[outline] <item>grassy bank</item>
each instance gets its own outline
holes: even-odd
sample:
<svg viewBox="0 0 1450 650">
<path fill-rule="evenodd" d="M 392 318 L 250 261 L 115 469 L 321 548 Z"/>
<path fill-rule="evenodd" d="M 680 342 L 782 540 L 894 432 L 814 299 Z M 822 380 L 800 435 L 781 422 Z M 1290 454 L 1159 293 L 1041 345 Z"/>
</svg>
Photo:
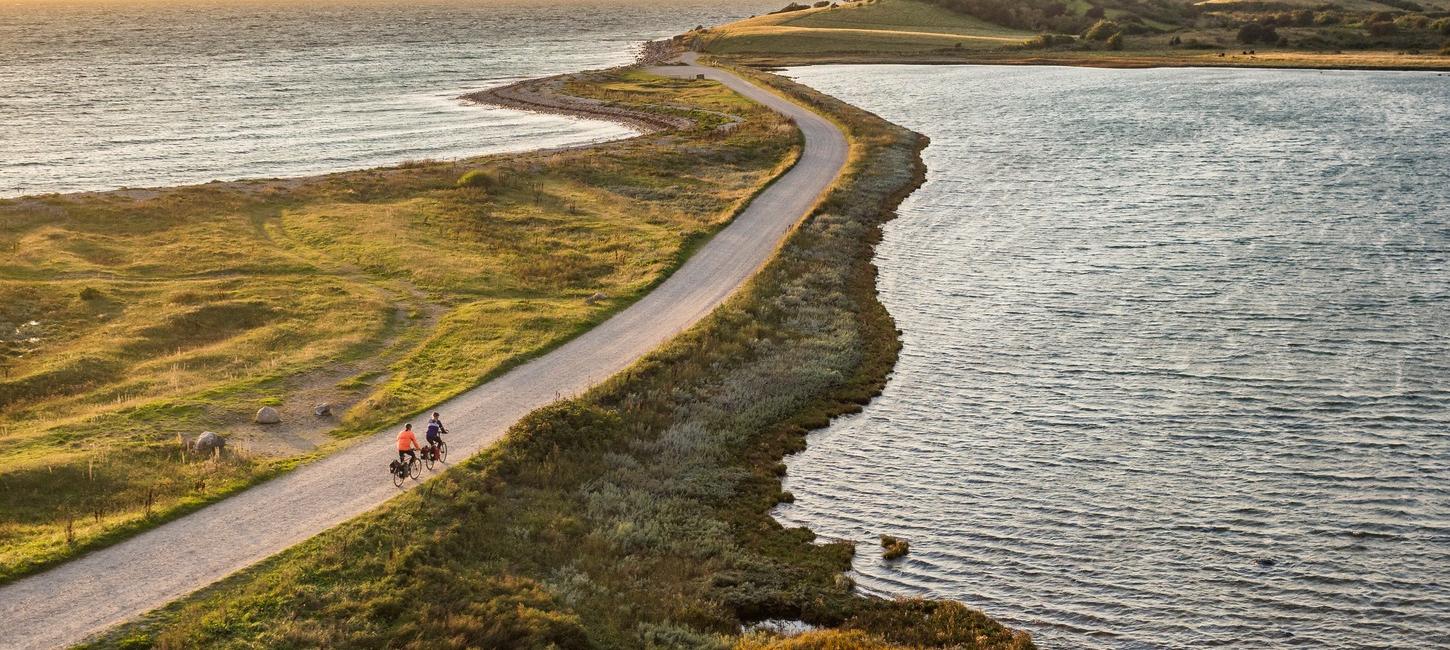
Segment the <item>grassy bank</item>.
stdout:
<svg viewBox="0 0 1450 650">
<path fill-rule="evenodd" d="M 782 11 L 688 34 L 685 40 L 693 48 L 751 66 L 777 66 L 829 63 L 1051 64 L 1108 67 L 1199 66 L 1450 70 L 1450 5 L 1438 2 L 1353 3 L 1329 5 L 1290 0 L 1270 2 L 1230 1 L 1197 4 L 1176 0 L 1133 2 L 1125 0 L 861 0 L 818 7 L 793 5 Z"/>
<path fill-rule="evenodd" d="M 406 165 L 302 179 L 219 183 L 183 188 L 42 196 L 0 201 L 0 428 L 7 461 L 0 469 L 0 581 L 135 532 L 265 478 L 346 439 L 418 412 L 597 323 L 656 284 L 693 246 L 725 223 L 751 194 L 795 159 L 799 136 L 788 122 L 711 82 L 668 80 L 630 70 L 576 78 L 568 90 L 640 110 L 694 117 L 694 126 L 591 148 Z M 230 437 L 225 454 L 196 457 L 183 452 L 177 439 L 205 430 Z M 263 426 L 250 421 L 261 405 L 280 409 L 283 423 Z M 334 416 L 316 417 L 313 405 L 331 403 Z M 740 124 L 721 130 L 722 114 L 740 117 Z"/>
<path fill-rule="evenodd" d="M 780 499 L 781 457 L 804 446 L 804 434 L 839 413 L 854 411 L 879 391 L 899 349 L 893 323 L 875 296 L 871 251 L 891 208 L 922 179 L 919 136 L 838 101 L 764 73 L 744 72 L 829 114 L 850 132 L 854 157 L 842 180 L 760 275 L 712 316 L 665 348 L 585 396 L 535 412 L 514 427 L 498 446 L 366 516 L 329 531 L 256 567 L 113 633 L 95 647 L 298 647 L 905 648 L 910 647 L 1031 648 L 1032 641 L 955 602 L 862 598 L 843 575 L 854 550 L 847 544 L 818 540 L 806 529 L 784 529 L 767 513 Z M 742 629 L 742 624 L 769 618 L 799 619 L 819 628 L 791 639 Z"/>
</svg>

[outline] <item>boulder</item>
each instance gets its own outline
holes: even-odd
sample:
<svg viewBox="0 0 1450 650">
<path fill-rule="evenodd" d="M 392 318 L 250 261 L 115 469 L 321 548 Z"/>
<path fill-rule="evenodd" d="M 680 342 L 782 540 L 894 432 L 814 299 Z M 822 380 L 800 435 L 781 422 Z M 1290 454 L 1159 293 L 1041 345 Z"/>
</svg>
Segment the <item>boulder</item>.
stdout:
<svg viewBox="0 0 1450 650">
<path fill-rule="evenodd" d="M 213 432 L 205 431 L 191 443 L 192 451 L 202 454 L 208 454 L 225 446 L 225 439 Z"/>
<path fill-rule="evenodd" d="M 601 292 L 596 292 L 585 299 L 586 304 L 592 305 L 605 300 L 609 297 Z"/>
<path fill-rule="evenodd" d="M 314 414 L 318 417 L 328 417 L 332 415 L 332 405 L 328 403 L 320 403 L 314 406 Z"/>
<path fill-rule="evenodd" d="M 281 422 L 280 414 L 275 408 L 268 406 L 258 410 L 254 420 L 260 424 L 275 424 Z"/>
</svg>

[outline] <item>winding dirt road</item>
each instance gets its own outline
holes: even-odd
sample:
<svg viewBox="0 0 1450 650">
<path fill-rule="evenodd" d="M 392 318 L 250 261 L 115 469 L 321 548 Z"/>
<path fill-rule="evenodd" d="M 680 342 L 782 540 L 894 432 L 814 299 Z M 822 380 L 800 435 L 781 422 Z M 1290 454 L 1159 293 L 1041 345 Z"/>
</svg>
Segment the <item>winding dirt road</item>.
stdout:
<svg viewBox="0 0 1450 650">
<path fill-rule="evenodd" d="M 46 648 L 67 646 L 186 595 L 375 507 L 398 494 L 385 472 L 393 450 L 394 428 L 335 454 L 136 537 L 0 589 L 0 648 Z M 574 396 L 623 369 L 707 315 L 757 271 L 845 166 L 848 145 L 842 131 L 821 117 L 723 70 L 700 66 L 692 65 L 653 68 L 657 73 L 690 77 L 701 74 L 794 119 L 804 135 L 804 149 L 798 163 L 762 194 L 659 287 L 611 319 L 548 354 L 437 407 L 452 425 L 449 441 L 453 459 L 461 459 L 493 444 L 520 417 L 563 396 Z"/>
</svg>

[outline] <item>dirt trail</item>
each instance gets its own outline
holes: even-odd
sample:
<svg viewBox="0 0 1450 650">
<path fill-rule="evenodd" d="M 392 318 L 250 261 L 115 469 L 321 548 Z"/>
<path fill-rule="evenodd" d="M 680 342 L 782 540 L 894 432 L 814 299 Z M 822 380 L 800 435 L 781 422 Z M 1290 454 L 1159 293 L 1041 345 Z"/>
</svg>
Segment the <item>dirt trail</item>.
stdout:
<svg viewBox="0 0 1450 650">
<path fill-rule="evenodd" d="M 66 646 L 188 594 L 379 505 L 398 494 L 385 471 L 393 449 L 394 427 L 354 446 L 117 545 L 97 551 L 52 570 L 0 587 L 0 648 L 42 648 Z M 707 315 L 757 271 L 845 166 L 848 143 L 839 129 L 821 117 L 723 70 L 695 65 L 687 54 L 689 65 L 652 68 L 657 73 L 689 77 L 701 74 L 794 119 L 805 135 L 800 162 L 763 193 L 659 287 L 619 314 L 552 352 L 437 407 L 450 427 L 449 446 L 454 462 L 494 444 L 514 421 L 560 396 L 574 396 L 623 369 Z"/>
</svg>

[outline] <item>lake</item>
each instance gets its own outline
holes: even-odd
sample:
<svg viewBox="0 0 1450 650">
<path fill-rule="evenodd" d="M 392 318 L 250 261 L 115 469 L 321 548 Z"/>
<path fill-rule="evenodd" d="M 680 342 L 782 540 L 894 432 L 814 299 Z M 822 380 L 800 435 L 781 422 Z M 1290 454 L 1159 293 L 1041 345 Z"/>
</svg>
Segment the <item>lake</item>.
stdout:
<svg viewBox="0 0 1450 650">
<path fill-rule="evenodd" d="M 0 6 L 0 197 L 39 193 L 170 185 L 253 177 L 293 176 L 398 163 L 586 143 L 630 135 L 632 130 L 609 123 L 465 105 L 459 95 L 524 78 L 611 66 L 632 62 L 642 41 L 673 36 L 699 24 L 715 24 L 748 16 L 774 6 L 754 0 L 724 2 L 615 0 L 584 2 L 371 2 L 366 0 L 310 2 L 166 3 L 115 1 L 76 4 L 33 0 Z"/>
<path fill-rule="evenodd" d="M 832 66 L 789 70 L 796 79 L 930 136 L 927 183 L 904 203 L 878 249 L 881 297 L 903 330 L 904 352 L 885 393 L 859 415 L 840 418 L 790 461 L 787 488 L 796 501 L 777 510 L 780 521 L 860 543 L 853 575 L 866 592 L 956 598 L 1033 633 L 1044 648 L 1273 647 L 1450 647 L 1450 170 L 1450 77 L 1426 73 L 1193 70 L 1107 70 L 1034 67 Z M 908 538 L 913 551 L 901 561 L 882 561 L 875 540 L 883 532 Z"/>
</svg>

